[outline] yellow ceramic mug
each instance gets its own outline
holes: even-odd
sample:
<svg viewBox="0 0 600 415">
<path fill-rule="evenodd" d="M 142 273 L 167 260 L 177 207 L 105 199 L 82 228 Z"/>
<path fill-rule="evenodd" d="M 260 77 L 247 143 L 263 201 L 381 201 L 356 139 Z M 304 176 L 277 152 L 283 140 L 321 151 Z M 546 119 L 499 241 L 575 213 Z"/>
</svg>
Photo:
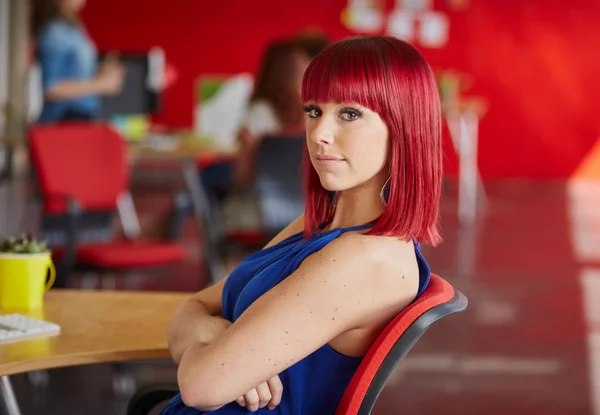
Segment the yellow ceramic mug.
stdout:
<svg viewBox="0 0 600 415">
<path fill-rule="evenodd" d="M 0 253 L 0 308 L 5 309 L 27 309 L 38 308 L 42 306 L 44 293 L 53 285 L 56 275 L 55 269 L 49 253 L 31 254 L 22 254 Z M 51 275 L 47 281 L 48 270 Z"/>
</svg>

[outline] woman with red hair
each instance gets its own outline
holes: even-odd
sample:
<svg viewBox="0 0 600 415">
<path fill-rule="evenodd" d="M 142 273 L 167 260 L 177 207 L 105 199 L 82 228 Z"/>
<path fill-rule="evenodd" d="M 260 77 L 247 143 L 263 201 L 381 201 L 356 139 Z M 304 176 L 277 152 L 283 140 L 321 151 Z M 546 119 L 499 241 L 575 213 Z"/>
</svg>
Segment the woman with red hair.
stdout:
<svg viewBox="0 0 600 415">
<path fill-rule="evenodd" d="M 414 47 L 393 37 L 352 37 L 331 45 L 314 58 L 304 75 L 302 97 L 306 114 L 306 211 L 261 251 L 248 257 L 223 281 L 196 294 L 181 307 L 171 325 L 168 336 L 171 353 L 178 366 L 179 394 L 165 408 L 162 414 L 240 414 L 250 412 L 296 415 L 333 414 L 346 388 L 367 350 L 385 326 L 427 288 L 431 271 L 419 251 L 419 242 L 435 245 L 440 241 L 437 225 L 442 173 L 441 146 L 441 113 L 437 85 L 429 64 Z"/>
</svg>

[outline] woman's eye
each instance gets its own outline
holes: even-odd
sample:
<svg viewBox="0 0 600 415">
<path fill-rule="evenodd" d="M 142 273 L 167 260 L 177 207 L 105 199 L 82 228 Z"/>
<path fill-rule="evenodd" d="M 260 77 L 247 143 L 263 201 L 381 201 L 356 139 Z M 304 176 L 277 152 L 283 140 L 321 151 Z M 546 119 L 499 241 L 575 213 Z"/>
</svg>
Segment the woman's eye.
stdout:
<svg viewBox="0 0 600 415">
<path fill-rule="evenodd" d="M 342 118 L 347 121 L 354 121 L 361 117 L 359 116 L 361 115 L 358 111 L 350 110 L 344 110 L 341 114 Z"/>
<path fill-rule="evenodd" d="M 318 108 L 312 107 L 304 107 L 304 111 L 308 117 L 309 118 L 318 118 L 322 115 L 323 115 L 322 111 Z"/>
</svg>

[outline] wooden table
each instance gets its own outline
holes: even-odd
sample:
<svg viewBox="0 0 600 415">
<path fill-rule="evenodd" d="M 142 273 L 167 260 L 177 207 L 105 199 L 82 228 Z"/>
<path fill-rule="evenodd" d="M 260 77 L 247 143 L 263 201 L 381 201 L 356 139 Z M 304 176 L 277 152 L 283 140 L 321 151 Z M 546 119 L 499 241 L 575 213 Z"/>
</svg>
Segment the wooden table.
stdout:
<svg viewBox="0 0 600 415">
<path fill-rule="evenodd" d="M 147 140 L 135 141 L 128 143 L 128 151 L 131 161 L 134 163 L 142 161 L 178 161 L 186 159 L 191 159 L 202 165 L 202 164 L 213 161 L 229 161 L 236 157 L 238 151 L 236 146 L 225 146 L 209 139 L 202 139 L 186 138 L 184 137 L 179 139 L 172 139 L 171 143 L 168 147 L 162 148 L 152 144 Z"/>
<path fill-rule="evenodd" d="M 167 327 L 177 309 L 190 295 L 185 293 L 134 292 L 128 291 L 87 291 L 54 289 L 47 293 L 43 309 L 30 311 L 17 311 L 24 314 L 61 325 L 61 333 L 57 336 L 40 338 L 0 345 L 0 368 L 1 382 L 0 387 L 5 406 L 10 415 L 20 414 L 8 375 L 46 369 L 88 364 L 135 360 L 158 359 L 168 359 L 169 355 L 166 337 Z M 17 310 L 2 310 L 6 315 Z"/>
</svg>

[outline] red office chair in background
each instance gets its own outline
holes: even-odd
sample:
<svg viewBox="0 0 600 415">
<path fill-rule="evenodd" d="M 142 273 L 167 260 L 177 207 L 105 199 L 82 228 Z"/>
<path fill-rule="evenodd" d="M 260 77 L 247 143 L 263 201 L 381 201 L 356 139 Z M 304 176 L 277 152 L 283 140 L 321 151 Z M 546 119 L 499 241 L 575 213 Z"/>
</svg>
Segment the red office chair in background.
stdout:
<svg viewBox="0 0 600 415">
<path fill-rule="evenodd" d="M 366 415 L 370 414 L 380 393 L 383 389 L 397 364 L 412 348 L 420 338 L 434 323 L 442 318 L 454 313 L 460 312 L 466 309 L 468 302 L 467 298 L 449 283 L 440 277 L 432 274 L 430 284 L 422 295 L 395 318 L 379 336 L 370 348 L 350 382 L 336 411 L 336 415 Z M 127 412 L 128 415 L 148 415 L 152 409 L 162 402 L 170 399 L 178 393 L 176 385 L 150 385 L 139 390 L 130 401 Z"/>
<path fill-rule="evenodd" d="M 43 202 L 41 225 L 42 237 L 48 240 L 53 249 L 53 256 L 57 262 L 59 273 L 58 286 L 64 285 L 66 278 L 74 268 L 101 271 L 123 271 L 161 267 L 182 261 L 186 254 L 182 246 L 164 241 L 140 240 L 139 224 L 128 189 L 129 170 L 125 144 L 121 136 L 107 125 L 87 123 L 68 123 L 62 124 L 37 126 L 29 130 L 30 151 L 34 169 L 36 173 L 38 189 Z M 118 212 L 124 229 L 125 239 L 113 239 L 111 221 Z"/>
</svg>

